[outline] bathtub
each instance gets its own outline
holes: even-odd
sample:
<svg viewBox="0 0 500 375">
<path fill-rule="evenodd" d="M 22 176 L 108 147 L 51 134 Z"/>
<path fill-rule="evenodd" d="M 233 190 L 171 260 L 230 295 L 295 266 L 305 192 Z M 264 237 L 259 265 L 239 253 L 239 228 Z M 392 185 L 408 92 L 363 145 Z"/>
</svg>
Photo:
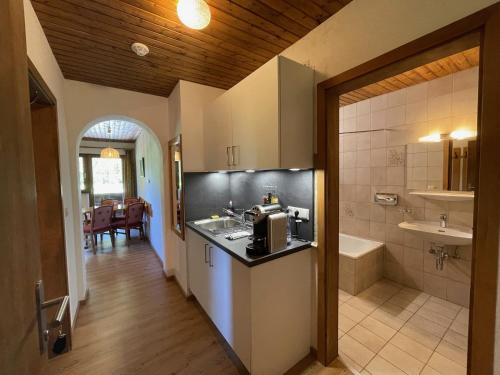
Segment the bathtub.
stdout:
<svg viewBox="0 0 500 375">
<path fill-rule="evenodd" d="M 384 244 L 379 242 L 349 235 L 340 233 L 339 236 L 339 288 L 347 292 L 352 295 L 356 295 L 369 287 L 382 277 L 383 271 L 383 256 Z"/>
</svg>

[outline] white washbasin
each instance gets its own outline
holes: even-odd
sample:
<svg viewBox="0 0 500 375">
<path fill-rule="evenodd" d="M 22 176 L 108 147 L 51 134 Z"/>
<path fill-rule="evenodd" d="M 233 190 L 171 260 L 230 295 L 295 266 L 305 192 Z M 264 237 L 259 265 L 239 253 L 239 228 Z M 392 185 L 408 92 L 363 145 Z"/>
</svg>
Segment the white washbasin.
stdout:
<svg viewBox="0 0 500 375">
<path fill-rule="evenodd" d="M 403 229 L 411 232 L 416 235 L 420 236 L 429 241 L 446 245 L 451 245 L 462 246 L 472 244 L 472 229 L 463 226 L 449 225 L 445 228 L 441 228 L 439 222 L 423 221 L 410 221 L 408 222 L 402 222 L 397 225 Z"/>
</svg>

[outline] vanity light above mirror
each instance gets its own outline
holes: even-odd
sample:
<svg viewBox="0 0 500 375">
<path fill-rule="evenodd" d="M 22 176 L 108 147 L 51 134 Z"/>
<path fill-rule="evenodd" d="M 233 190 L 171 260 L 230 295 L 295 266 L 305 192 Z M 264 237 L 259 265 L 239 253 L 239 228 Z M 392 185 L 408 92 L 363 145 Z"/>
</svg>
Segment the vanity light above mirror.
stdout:
<svg viewBox="0 0 500 375">
<path fill-rule="evenodd" d="M 407 186 L 410 195 L 416 195 L 429 199 L 451 201 L 469 201 L 474 199 L 474 192 L 476 176 L 476 148 L 477 143 L 476 139 L 477 131 L 462 128 L 446 133 L 437 132 L 418 138 L 418 143 L 410 143 L 406 145 L 406 170 Z"/>
</svg>

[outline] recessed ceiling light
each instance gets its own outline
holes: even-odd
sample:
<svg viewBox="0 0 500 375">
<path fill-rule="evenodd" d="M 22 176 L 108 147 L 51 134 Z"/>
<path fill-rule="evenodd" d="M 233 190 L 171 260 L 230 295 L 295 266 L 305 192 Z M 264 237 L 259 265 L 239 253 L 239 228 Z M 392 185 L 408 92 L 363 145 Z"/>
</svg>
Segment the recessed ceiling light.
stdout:
<svg viewBox="0 0 500 375">
<path fill-rule="evenodd" d="M 289 170 L 293 172 L 301 171 L 300 170 L 300 168 L 290 168 Z"/>
<path fill-rule="evenodd" d="M 131 47 L 132 51 L 136 53 L 137 55 L 141 57 L 145 56 L 149 53 L 149 49 L 145 44 L 137 42 L 136 42 L 131 45 Z"/>
<path fill-rule="evenodd" d="M 209 24 L 211 17 L 210 9 L 207 3 L 203 0 L 179 0 L 177 6 L 177 11 L 179 18 L 184 24 L 190 28 L 199 30 L 205 28 Z"/>
<path fill-rule="evenodd" d="M 249 169 L 244 172 L 248 173 L 255 173 L 255 170 L 251 169 Z"/>
</svg>

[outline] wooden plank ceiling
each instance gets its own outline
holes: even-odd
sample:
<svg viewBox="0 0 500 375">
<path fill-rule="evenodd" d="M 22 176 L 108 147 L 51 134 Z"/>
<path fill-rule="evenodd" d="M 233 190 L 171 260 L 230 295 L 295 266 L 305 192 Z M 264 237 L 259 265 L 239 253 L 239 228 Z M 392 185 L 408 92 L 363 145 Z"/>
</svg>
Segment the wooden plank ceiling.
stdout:
<svg viewBox="0 0 500 375">
<path fill-rule="evenodd" d="M 459 53 L 446 57 L 411 70 L 350 92 L 340 96 L 340 106 L 352 104 L 366 99 L 384 94 L 427 81 L 428 81 L 454 73 L 458 71 L 465 70 L 479 65 L 479 47 L 475 47 Z"/>
<path fill-rule="evenodd" d="M 203 30 L 192 30 L 183 25 L 178 18 L 176 11 L 177 0 L 32 0 L 33 5 L 65 78 L 164 96 L 168 96 L 179 79 L 226 89 L 231 87 L 267 61 L 288 47 L 350 2 L 350 0 L 208 0 L 212 17 L 210 24 Z M 133 42 L 142 42 L 150 48 L 150 55 L 140 58 L 129 49 Z"/>
</svg>

